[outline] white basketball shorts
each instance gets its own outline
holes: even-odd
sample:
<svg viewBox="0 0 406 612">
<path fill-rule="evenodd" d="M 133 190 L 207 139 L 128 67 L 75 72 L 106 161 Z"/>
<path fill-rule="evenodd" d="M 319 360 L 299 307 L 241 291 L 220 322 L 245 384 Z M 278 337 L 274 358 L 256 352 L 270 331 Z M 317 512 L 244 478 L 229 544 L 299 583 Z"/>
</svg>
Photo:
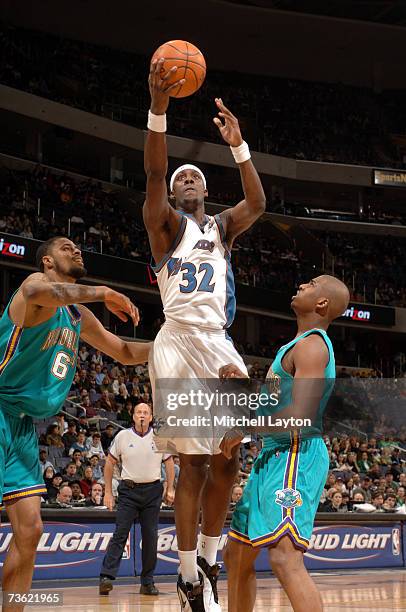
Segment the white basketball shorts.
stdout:
<svg viewBox="0 0 406 612">
<path fill-rule="evenodd" d="M 224 330 L 214 331 L 209 331 L 187 326 L 183 326 L 170 322 L 166 322 L 158 333 L 149 357 L 149 372 L 152 388 L 154 406 L 157 400 L 157 381 L 167 379 L 194 379 L 198 383 L 198 379 L 219 378 L 219 369 L 223 366 L 231 363 L 237 366 L 248 377 L 247 369 L 242 358 L 236 350 L 231 340 L 227 338 Z M 173 454 L 203 454 L 212 455 L 221 453 L 219 446 L 222 438 L 216 438 L 211 430 L 207 431 L 203 429 L 199 431 L 208 436 L 191 437 L 187 435 L 180 437 L 163 437 L 158 434 L 155 438 L 155 442 L 158 452 L 165 452 Z"/>
</svg>

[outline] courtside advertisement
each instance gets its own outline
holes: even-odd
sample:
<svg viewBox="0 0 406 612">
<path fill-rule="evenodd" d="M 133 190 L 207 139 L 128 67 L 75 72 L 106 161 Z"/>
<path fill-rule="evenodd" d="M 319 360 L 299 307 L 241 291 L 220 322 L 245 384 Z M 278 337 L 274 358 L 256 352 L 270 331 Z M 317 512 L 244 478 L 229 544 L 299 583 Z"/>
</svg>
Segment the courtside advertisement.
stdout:
<svg viewBox="0 0 406 612">
<path fill-rule="evenodd" d="M 38 546 L 34 572 L 34 579 L 84 578 L 98 576 L 107 547 L 115 529 L 115 523 L 85 523 L 81 522 L 75 523 L 48 521 L 44 523 L 44 531 Z M 118 576 L 127 576 L 134 575 L 134 528 L 132 528 L 127 541 Z M 2 567 L 10 542 L 12 534 L 9 523 L 3 523 L 0 527 L 0 567 Z"/>
<path fill-rule="evenodd" d="M 306 566 L 311 570 L 381 567 L 403 567 L 405 552 L 402 548 L 402 524 L 390 523 L 320 525 L 316 523 L 311 540 L 310 547 L 305 556 Z M 104 555 L 115 528 L 115 523 L 68 523 L 48 521 L 44 523 L 44 532 L 37 550 L 34 574 L 34 579 L 50 579 L 98 577 Z M 178 567 L 177 542 L 175 525 L 160 523 L 158 527 L 158 561 L 155 575 L 176 575 Z M 141 571 L 141 538 L 140 527 L 138 523 L 130 532 L 120 566 L 119 576 L 130 576 L 139 575 Z M 0 565 L 2 567 L 11 538 L 10 524 L 3 523 L 0 529 Z M 269 567 L 266 549 L 262 549 L 258 557 L 256 567 L 258 571 L 269 571 Z M 219 545 L 219 561 L 227 541 L 227 528 L 225 528 Z"/>
<path fill-rule="evenodd" d="M 305 554 L 305 564 L 307 568 L 312 570 L 378 567 L 402 567 L 404 562 L 401 541 L 401 531 L 402 527 L 400 523 L 371 524 L 355 524 L 320 525 L 316 524 L 314 528 L 309 550 Z M 168 525 L 160 524 L 158 535 L 158 560 L 156 574 L 173 574 L 177 572 L 178 563 L 176 530 L 174 525 Z M 263 548 L 258 556 L 256 566 L 257 571 L 270 571 L 267 549 Z M 226 544 L 228 530 L 224 529 L 220 542 L 218 560 L 221 560 L 221 553 Z M 140 530 L 138 525 L 135 531 L 137 547 L 140 550 Z M 136 561 L 137 573 L 141 571 L 140 560 L 140 555 L 136 553 Z"/>
</svg>

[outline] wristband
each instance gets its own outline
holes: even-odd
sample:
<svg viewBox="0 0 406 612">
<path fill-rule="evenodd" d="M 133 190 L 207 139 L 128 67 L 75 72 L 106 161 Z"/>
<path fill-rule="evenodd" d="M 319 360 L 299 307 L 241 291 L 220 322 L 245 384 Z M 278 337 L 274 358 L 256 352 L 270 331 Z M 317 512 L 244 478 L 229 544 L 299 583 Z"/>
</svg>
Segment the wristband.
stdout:
<svg viewBox="0 0 406 612">
<path fill-rule="evenodd" d="M 243 140 L 242 144 L 237 147 L 234 147 L 230 146 L 231 151 L 233 155 L 234 159 L 236 163 L 242 163 L 250 159 L 252 157 L 251 156 L 248 144 L 244 141 Z"/>
<path fill-rule="evenodd" d="M 149 109 L 148 113 L 148 117 L 147 128 L 152 131 L 163 133 L 167 130 L 166 114 L 160 115 L 153 114 Z"/>
</svg>

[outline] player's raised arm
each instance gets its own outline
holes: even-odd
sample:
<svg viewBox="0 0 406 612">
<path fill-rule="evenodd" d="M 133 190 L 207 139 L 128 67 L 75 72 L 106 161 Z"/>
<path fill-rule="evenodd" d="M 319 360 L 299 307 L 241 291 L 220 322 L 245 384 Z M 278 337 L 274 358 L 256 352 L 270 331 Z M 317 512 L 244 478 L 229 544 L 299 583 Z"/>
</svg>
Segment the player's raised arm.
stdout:
<svg viewBox="0 0 406 612">
<path fill-rule="evenodd" d="M 79 306 L 82 317 L 81 330 L 81 338 L 87 343 L 125 365 L 133 365 L 147 362 L 149 353 L 153 343 L 135 342 L 127 342 L 105 329 L 101 323 L 89 309 L 84 306 Z"/>
<path fill-rule="evenodd" d="M 143 209 L 143 218 L 149 234 L 153 256 L 156 261 L 169 249 L 180 225 L 180 217 L 169 204 L 166 181 L 167 167 L 168 167 L 166 137 L 166 113 L 169 103 L 169 93 L 185 80 L 181 79 L 171 85 L 167 83 L 168 79 L 178 69 L 174 67 L 163 76 L 161 72 L 164 60 L 162 58 L 151 62 L 149 77 L 149 86 L 151 97 L 151 104 L 148 119 L 148 131 L 144 151 L 144 167 L 147 178 L 146 189 L 146 197 Z"/>
<path fill-rule="evenodd" d="M 225 211 L 220 214 L 225 230 L 227 243 L 231 248 L 234 238 L 246 230 L 265 212 L 266 204 L 266 198 L 260 178 L 251 159 L 249 148 L 242 138 L 238 120 L 224 104 L 221 98 L 216 98 L 215 102 L 219 110 L 218 115 L 213 120 L 219 130 L 222 137 L 230 146 L 235 159 L 239 166 L 241 179 L 244 195 L 244 199 L 232 208 Z"/>
</svg>

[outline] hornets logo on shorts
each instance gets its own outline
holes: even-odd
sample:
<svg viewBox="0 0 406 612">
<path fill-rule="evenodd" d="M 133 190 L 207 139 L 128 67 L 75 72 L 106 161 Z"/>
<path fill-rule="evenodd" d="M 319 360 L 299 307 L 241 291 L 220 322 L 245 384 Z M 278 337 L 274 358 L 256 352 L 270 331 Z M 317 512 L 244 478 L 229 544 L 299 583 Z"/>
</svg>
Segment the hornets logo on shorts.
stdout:
<svg viewBox="0 0 406 612">
<path fill-rule="evenodd" d="M 294 508 L 302 505 L 302 500 L 300 492 L 298 490 L 290 488 L 286 488 L 284 489 L 276 491 L 276 503 L 286 508 Z"/>
</svg>

